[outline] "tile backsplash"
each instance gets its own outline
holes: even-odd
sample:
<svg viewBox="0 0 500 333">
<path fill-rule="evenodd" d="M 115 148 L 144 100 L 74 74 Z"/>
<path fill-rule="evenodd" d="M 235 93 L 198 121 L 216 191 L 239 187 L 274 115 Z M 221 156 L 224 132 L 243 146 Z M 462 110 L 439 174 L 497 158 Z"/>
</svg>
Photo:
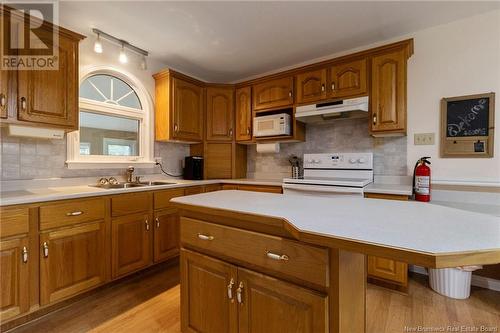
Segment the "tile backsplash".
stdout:
<svg viewBox="0 0 500 333">
<path fill-rule="evenodd" d="M 256 145 L 249 145 L 248 150 L 248 159 L 247 163 L 248 177 L 264 179 L 278 179 L 291 176 L 291 168 L 287 158 L 293 154 L 301 158 L 304 153 L 356 152 L 374 152 L 374 174 L 379 175 L 407 175 L 407 136 L 397 137 L 375 138 L 370 136 L 368 132 L 368 121 L 365 117 L 361 119 L 349 119 L 317 124 L 308 124 L 306 128 L 306 141 L 299 143 L 281 143 L 280 152 L 275 154 L 267 154 L 256 153 Z"/>
<path fill-rule="evenodd" d="M 14 137 L 7 135 L 7 128 L 0 128 L 1 149 L 0 160 L 0 180 L 14 180 L 80 177 L 122 175 L 125 171 L 122 169 L 80 169 L 82 170 L 69 169 L 65 166 L 66 156 L 66 139 L 58 140 L 52 140 Z M 182 173 L 181 161 L 189 154 L 189 145 L 174 143 L 160 143 L 156 142 L 154 147 L 155 155 L 161 157 L 164 168 L 169 172 L 176 174 Z M 160 173 L 159 167 L 144 169 L 138 169 L 136 174 L 143 175 Z"/>
</svg>

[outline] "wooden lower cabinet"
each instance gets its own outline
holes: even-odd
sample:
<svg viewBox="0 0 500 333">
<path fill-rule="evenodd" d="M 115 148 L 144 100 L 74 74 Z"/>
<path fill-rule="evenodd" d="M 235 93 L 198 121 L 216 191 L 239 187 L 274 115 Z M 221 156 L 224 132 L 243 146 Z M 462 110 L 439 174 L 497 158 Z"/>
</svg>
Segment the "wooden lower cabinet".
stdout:
<svg viewBox="0 0 500 333">
<path fill-rule="evenodd" d="M 323 294 L 212 258 L 182 248 L 181 253 L 181 323 L 183 332 L 238 332 L 242 333 L 273 332 L 328 332 L 327 312 L 328 306 L 328 297 Z"/>
<path fill-rule="evenodd" d="M 113 219 L 111 222 L 112 226 L 111 228 L 112 268 L 112 277 L 116 278 L 148 266 L 151 262 L 151 246 L 152 222 L 148 213 L 129 215 Z"/>
<path fill-rule="evenodd" d="M 33 259 L 29 257 L 28 248 L 28 236 L 23 235 L 21 236 L 0 241 L 0 322 L 3 322 L 29 310 L 29 270 L 28 261 Z"/>
<path fill-rule="evenodd" d="M 237 332 L 238 322 L 237 314 L 238 310 L 237 304 L 235 300 L 236 295 L 237 269 L 236 267 L 219 260 L 193 252 L 185 250 L 181 250 L 181 330 L 185 333 L 195 332 L 212 333 L 222 333 Z"/>
<path fill-rule="evenodd" d="M 154 245 L 154 252 L 153 254 L 155 263 L 169 259 L 179 254 L 179 217 L 176 208 L 171 208 L 155 212 Z"/>
<path fill-rule="evenodd" d="M 97 221 L 76 226 L 51 230 L 40 234 L 40 304 L 45 305 L 75 295 L 105 282 L 106 278 L 105 273 L 106 260 L 104 255 L 105 249 L 105 221 Z"/>
<path fill-rule="evenodd" d="M 389 259 L 371 256 L 368 256 L 368 274 L 369 278 L 383 281 L 387 281 L 389 283 L 399 285 L 404 288 L 406 288 L 408 283 L 408 265 L 405 263 L 396 261 Z"/>
<path fill-rule="evenodd" d="M 235 190 L 252 191 L 259 192 L 276 193 L 280 194 L 283 193 L 282 186 L 258 185 L 234 184 L 223 184 L 222 187 L 223 190 Z"/>
</svg>

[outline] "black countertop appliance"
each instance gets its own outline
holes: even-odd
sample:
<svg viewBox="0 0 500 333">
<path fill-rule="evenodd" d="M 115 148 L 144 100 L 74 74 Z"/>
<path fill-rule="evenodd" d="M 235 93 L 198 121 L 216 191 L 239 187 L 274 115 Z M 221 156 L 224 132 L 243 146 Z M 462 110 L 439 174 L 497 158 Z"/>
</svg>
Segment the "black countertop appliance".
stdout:
<svg viewBox="0 0 500 333">
<path fill-rule="evenodd" d="M 199 156 L 187 156 L 186 158 L 185 156 L 184 171 L 184 179 L 189 180 L 202 180 L 203 178 L 203 164 L 204 162 L 203 157 Z"/>
</svg>

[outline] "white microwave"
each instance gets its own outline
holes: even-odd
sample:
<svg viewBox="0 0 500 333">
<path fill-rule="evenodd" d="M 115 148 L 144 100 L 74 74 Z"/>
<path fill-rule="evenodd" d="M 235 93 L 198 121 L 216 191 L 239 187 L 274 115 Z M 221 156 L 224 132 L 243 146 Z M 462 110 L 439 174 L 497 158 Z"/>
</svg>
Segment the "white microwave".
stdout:
<svg viewBox="0 0 500 333">
<path fill-rule="evenodd" d="M 277 114 L 265 116 L 259 116 L 254 118 L 254 122 L 253 131 L 254 137 L 278 136 L 281 135 L 291 135 L 291 119 L 289 114 L 285 113 L 280 113 L 282 114 Z"/>
</svg>

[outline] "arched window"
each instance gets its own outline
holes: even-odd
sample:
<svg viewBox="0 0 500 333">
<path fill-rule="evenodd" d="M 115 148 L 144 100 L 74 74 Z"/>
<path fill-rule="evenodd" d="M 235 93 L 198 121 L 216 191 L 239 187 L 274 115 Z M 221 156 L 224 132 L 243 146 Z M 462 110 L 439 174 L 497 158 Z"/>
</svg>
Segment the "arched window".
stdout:
<svg viewBox="0 0 500 333">
<path fill-rule="evenodd" d="M 152 159 L 153 140 L 151 134 L 150 114 L 152 107 L 149 97 L 142 85 L 132 78 L 125 75 L 111 70 L 96 70 L 88 72 L 81 80 L 79 95 L 79 131 L 68 134 L 68 159 L 67 164 L 69 168 L 114 168 L 132 164 L 141 167 L 151 167 L 155 165 Z"/>
</svg>

